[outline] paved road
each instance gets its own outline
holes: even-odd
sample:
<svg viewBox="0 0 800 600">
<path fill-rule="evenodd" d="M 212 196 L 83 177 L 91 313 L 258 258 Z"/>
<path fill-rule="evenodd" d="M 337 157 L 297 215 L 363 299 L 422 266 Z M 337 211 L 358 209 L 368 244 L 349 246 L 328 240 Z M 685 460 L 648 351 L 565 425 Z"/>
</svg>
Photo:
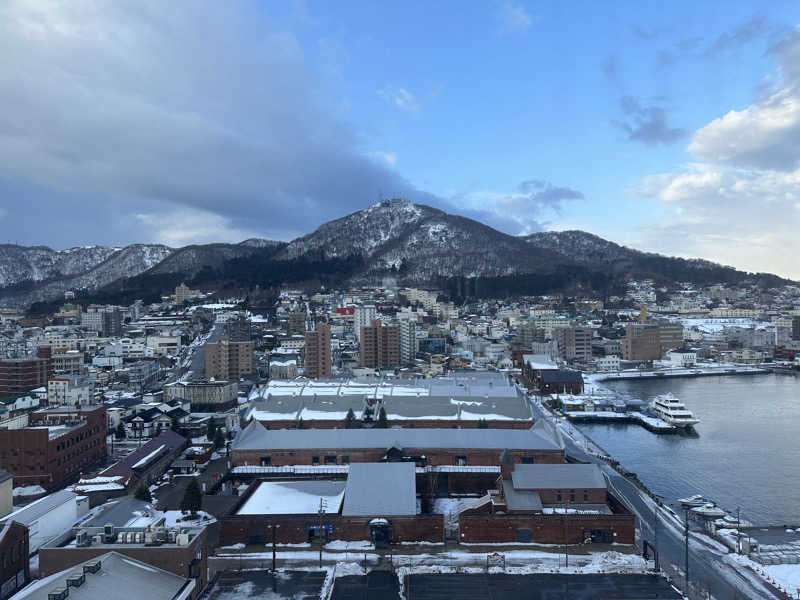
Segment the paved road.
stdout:
<svg viewBox="0 0 800 600">
<path fill-rule="evenodd" d="M 754 583 L 722 560 L 725 552 L 694 540 L 690 542 L 689 557 L 689 579 L 704 591 L 709 589 L 716 600 L 740 600 L 747 598 L 754 600 L 772 600 L 781 598 L 770 590 Z M 563 436 L 567 454 L 580 462 L 593 462 L 600 466 L 612 488 L 637 518 L 642 538 L 653 544 L 656 519 L 652 502 L 633 482 L 621 475 L 604 461 L 586 452 L 567 436 Z M 663 570 L 673 573 L 683 575 L 684 555 L 684 539 L 681 531 L 669 526 L 663 518 L 658 518 L 658 548 Z M 552 421 L 552 417 L 534 402 L 534 408 L 538 416 Z M 668 564 L 663 564 L 665 558 Z"/>
</svg>

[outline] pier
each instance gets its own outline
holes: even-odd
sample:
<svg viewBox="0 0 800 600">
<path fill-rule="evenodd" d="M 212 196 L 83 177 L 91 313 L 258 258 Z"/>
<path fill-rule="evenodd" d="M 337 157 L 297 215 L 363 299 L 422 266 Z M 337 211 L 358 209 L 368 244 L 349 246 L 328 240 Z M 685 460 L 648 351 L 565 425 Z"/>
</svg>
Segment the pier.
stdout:
<svg viewBox="0 0 800 600">
<path fill-rule="evenodd" d="M 753 366 L 731 366 L 727 367 L 712 367 L 654 370 L 633 370 L 594 374 L 592 378 L 596 381 L 634 380 L 645 379 L 655 379 L 677 377 L 694 377 L 715 376 L 746 375 L 765 374 L 770 373 L 772 369 Z"/>
<path fill-rule="evenodd" d="M 564 413 L 567 419 L 573 422 L 598 422 L 628 424 L 632 423 L 637 424 L 652 432 L 662 434 L 671 434 L 678 433 L 683 429 L 671 425 L 659 418 L 646 415 L 640 412 L 587 411 L 568 411 Z"/>
</svg>

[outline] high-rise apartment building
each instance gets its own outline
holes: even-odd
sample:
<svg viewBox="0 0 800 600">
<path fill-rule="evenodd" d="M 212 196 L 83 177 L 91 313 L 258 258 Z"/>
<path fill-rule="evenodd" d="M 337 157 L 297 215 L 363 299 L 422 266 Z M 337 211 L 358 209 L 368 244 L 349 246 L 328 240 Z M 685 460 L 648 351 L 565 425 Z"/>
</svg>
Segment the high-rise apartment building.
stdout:
<svg viewBox="0 0 800 600">
<path fill-rule="evenodd" d="M 87 330 L 96 332 L 103 337 L 120 337 L 122 334 L 122 311 L 119 306 L 90 305 L 87 309 L 81 316 L 81 326 Z"/>
<path fill-rule="evenodd" d="M 399 360 L 401 365 L 406 366 L 413 363 L 416 357 L 416 325 L 415 321 L 408 319 L 401 319 L 398 326 L 399 344 Z"/>
<path fill-rule="evenodd" d="M 331 377 L 331 330 L 329 325 L 316 325 L 316 329 L 307 331 L 306 330 L 304 351 L 305 355 L 304 364 L 306 377 L 318 379 L 317 378 Z"/>
<path fill-rule="evenodd" d="M 377 308 L 373 305 L 362 305 L 360 306 L 356 306 L 354 312 L 354 330 L 356 338 L 360 342 L 361 329 L 366 326 L 370 326 L 377 317 Z"/>
<path fill-rule="evenodd" d="M 49 379 L 52 375 L 52 364 L 49 358 L 30 357 L 26 358 L 8 359 L 0 361 L 0 397 L 5 397 L 15 394 L 25 393 L 42 386 L 46 386 Z"/>
<path fill-rule="evenodd" d="M 237 381 L 242 377 L 249 375 L 254 372 L 254 343 L 250 341 L 231 341 L 229 337 L 221 337 L 217 343 L 205 343 L 205 377 L 210 378 Z"/>
<path fill-rule="evenodd" d="M 360 338 L 360 363 L 362 367 L 378 368 L 395 367 L 400 364 L 399 353 L 399 332 L 397 326 L 384 326 L 379 319 L 373 321 L 371 325 L 362 327 Z"/>
</svg>

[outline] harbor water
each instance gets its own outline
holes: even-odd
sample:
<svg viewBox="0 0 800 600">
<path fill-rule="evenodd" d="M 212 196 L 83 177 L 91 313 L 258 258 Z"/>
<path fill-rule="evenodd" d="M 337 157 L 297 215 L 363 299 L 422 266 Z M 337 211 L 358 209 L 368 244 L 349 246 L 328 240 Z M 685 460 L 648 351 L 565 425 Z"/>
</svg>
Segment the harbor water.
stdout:
<svg viewBox="0 0 800 600">
<path fill-rule="evenodd" d="M 629 470 L 635 472 L 650 489 L 672 504 L 679 498 L 700 493 L 734 514 L 737 506 L 741 508 L 741 516 L 756 524 L 783 524 L 800 525 L 800 378 L 785 375 L 768 374 L 764 375 L 727 376 L 647 381 L 604 381 L 601 385 L 617 392 L 650 401 L 657 395 L 672 392 L 702 421 L 696 427 L 697 436 L 681 435 L 656 435 L 636 425 L 600 424 L 580 424 L 580 428 Z"/>
</svg>

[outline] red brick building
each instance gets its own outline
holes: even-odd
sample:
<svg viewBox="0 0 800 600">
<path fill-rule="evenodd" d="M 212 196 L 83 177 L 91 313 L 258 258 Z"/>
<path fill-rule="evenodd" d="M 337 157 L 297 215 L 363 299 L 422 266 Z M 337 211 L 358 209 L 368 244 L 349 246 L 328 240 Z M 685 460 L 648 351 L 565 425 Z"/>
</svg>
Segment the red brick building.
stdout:
<svg viewBox="0 0 800 600">
<path fill-rule="evenodd" d="M 0 435 L 0 466 L 12 474 L 17 484 L 26 486 L 39 485 L 49 491 L 57 489 L 77 479 L 80 474 L 103 462 L 107 458 L 106 443 L 107 419 L 105 406 L 89 405 L 77 409 L 69 406 L 48 408 L 29 413 L 29 426 L 16 429 L 5 429 Z"/>
<path fill-rule="evenodd" d="M 25 525 L 9 519 L 0 525 L 0 600 L 4 600 L 12 595 L 20 588 L 27 584 L 30 580 L 29 563 L 29 530 Z"/>
<path fill-rule="evenodd" d="M 443 429 L 421 428 L 385 429 L 293 429 L 267 430 L 257 421 L 252 421 L 232 443 L 232 465 L 281 465 L 345 464 L 361 462 L 412 461 L 420 465 L 497 465 L 501 452 L 507 448 L 516 463 L 561 463 L 564 459 L 563 445 L 559 437 L 545 423 L 540 422 L 527 429 Z"/>
</svg>

